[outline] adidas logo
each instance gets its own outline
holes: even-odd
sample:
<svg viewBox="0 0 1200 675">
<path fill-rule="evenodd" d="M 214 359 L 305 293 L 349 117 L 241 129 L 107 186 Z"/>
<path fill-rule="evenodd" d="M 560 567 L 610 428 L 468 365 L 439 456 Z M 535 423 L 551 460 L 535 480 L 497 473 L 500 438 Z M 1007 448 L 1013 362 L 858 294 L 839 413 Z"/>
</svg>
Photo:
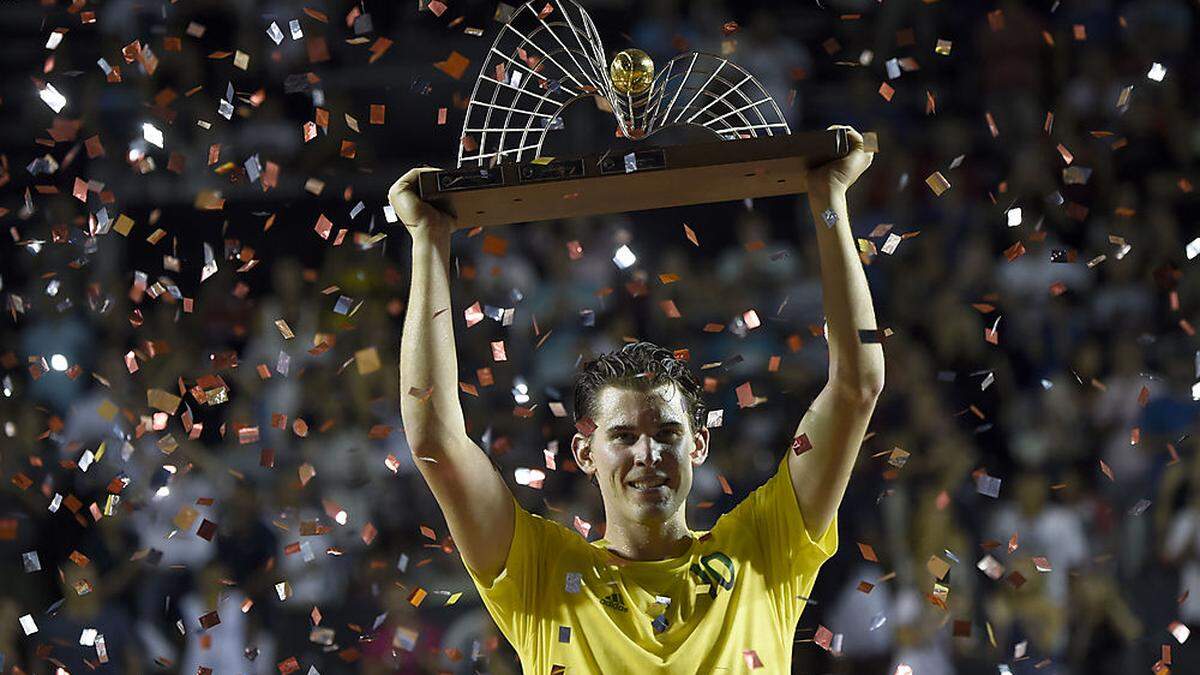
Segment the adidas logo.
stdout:
<svg viewBox="0 0 1200 675">
<path fill-rule="evenodd" d="M 627 608 L 621 599 L 619 593 L 615 592 L 610 595 L 601 599 L 601 604 L 607 607 L 623 612 L 628 612 Z"/>
</svg>

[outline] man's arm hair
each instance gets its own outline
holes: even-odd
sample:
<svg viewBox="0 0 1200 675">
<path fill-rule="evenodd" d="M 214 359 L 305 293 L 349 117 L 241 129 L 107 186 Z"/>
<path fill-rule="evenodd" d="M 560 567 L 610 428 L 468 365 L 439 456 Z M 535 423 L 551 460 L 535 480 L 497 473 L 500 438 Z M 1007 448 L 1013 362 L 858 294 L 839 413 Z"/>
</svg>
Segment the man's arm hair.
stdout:
<svg viewBox="0 0 1200 675">
<path fill-rule="evenodd" d="M 409 227 L 413 238 L 412 282 L 402 336 L 400 364 L 401 410 L 405 434 L 415 461 L 443 511 L 452 536 L 466 565 L 489 582 L 503 570 L 515 528 L 513 498 L 508 488 L 484 451 L 468 437 L 458 393 L 458 373 L 449 282 L 450 228 L 424 226 Z M 401 209 L 396 209 L 402 220 L 410 224 Z M 419 199 L 410 190 L 404 199 Z"/>
</svg>

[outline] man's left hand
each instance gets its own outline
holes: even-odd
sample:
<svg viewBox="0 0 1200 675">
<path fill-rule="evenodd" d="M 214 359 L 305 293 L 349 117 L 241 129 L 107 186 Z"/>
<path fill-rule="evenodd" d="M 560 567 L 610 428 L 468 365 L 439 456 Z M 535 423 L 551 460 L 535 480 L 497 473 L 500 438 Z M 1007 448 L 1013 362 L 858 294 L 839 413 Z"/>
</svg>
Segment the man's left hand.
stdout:
<svg viewBox="0 0 1200 675">
<path fill-rule="evenodd" d="M 863 136 L 851 127 L 846 125 L 831 125 L 828 130 L 843 128 L 847 130 L 852 147 L 848 155 L 810 170 L 808 179 L 810 190 L 826 189 L 832 192 L 846 192 L 873 162 L 874 152 L 865 152 Z"/>
</svg>

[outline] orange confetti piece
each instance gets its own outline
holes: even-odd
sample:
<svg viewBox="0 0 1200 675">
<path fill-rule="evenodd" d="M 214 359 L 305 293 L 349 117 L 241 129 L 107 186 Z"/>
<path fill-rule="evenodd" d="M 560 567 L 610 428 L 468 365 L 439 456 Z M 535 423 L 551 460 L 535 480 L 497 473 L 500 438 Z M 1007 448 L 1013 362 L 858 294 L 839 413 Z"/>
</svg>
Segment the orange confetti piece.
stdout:
<svg viewBox="0 0 1200 675">
<path fill-rule="evenodd" d="M 803 454 L 813 447 L 806 433 L 802 433 L 795 437 L 791 446 L 791 450 L 797 455 Z"/>
<path fill-rule="evenodd" d="M 373 43 L 369 49 L 372 55 L 369 59 L 368 63 L 373 63 L 383 56 L 391 47 L 393 45 L 393 41 L 387 38 L 380 37 Z"/>
<path fill-rule="evenodd" d="M 493 360 L 499 362 L 507 361 L 505 346 L 503 341 L 495 341 L 490 343 Z"/>
<path fill-rule="evenodd" d="M 1004 251 L 1004 255 L 1008 262 L 1012 262 L 1022 255 L 1025 254 L 1026 250 L 1022 242 L 1018 241 Z"/>
<path fill-rule="evenodd" d="M 452 51 L 446 60 L 434 63 L 434 67 L 456 80 L 460 80 L 471 63 L 468 58 L 456 51 Z"/>
<path fill-rule="evenodd" d="M 699 243 L 695 232 L 685 222 L 683 225 L 685 235 L 692 244 L 699 247 Z"/>
<path fill-rule="evenodd" d="M 1057 149 L 1062 157 L 1065 163 L 1069 165 L 1073 162 L 1073 154 L 1066 148 L 1064 144 L 1060 143 L 1057 145 Z"/>
<path fill-rule="evenodd" d="M 723 492 L 728 495 L 732 495 L 733 493 L 732 489 L 726 478 L 722 475 L 718 473 L 717 477 L 720 484 Z"/>
<path fill-rule="evenodd" d="M 314 229 L 322 239 L 328 239 L 332 228 L 332 223 L 325 215 L 320 213 Z"/>
<path fill-rule="evenodd" d="M 875 552 L 872 546 L 861 542 L 857 542 L 857 545 L 863 558 L 870 562 L 878 563 L 879 561 Z"/>
<path fill-rule="evenodd" d="M 756 398 L 752 390 L 751 383 L 747 382 L 738 386 L 736 391 L 739 408 L 752 407 L 756 404 Z"/>
<path fill-rule="evenodd" d="M 485 254 L 493 255 L 498 257 L 502 257 L 506 255 L 508 244 L 507 240 L 503 238 L 491 235 L 485 235 L 482 249 Z"/>
<path fill-rule="evenodd" d="M 427 595 L 426 591 L 420 588 L 417 588 L 409 595 L 408 602 L 415 607 L 420 606 Z"/>
</svg>

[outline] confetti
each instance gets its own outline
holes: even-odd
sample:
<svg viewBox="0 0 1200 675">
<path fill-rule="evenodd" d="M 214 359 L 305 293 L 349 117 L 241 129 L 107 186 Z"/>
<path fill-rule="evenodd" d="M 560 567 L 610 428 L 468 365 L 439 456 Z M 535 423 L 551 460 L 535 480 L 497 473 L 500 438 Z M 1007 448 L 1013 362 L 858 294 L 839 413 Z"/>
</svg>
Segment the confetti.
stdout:
<svg viewBox="0 0 1200 675">
<path fill-rule="evenodd" d="M 936 196 L 940 196 L 951 187 L 949 183 L 940 172 L 935 172 L 926 178 L 926 183 Z"/>
<path fill-rule="evenodd" d="M 467 69 L 470 65 L 470 60 L 456 51 L 452 51 L 446 60 L 434 63 L 434 67 L 456 80 L 461 79 Z"/>
<path fill-rule="evenodd" d="M 636 257 L 627 245 L 622 245 L 616 252 L 612 260 L 621 270 L 626 269 L 633 265 L 636 261 Z"/>
<path fill-rule="evenodd" d="M 986 474 L 979 474 L 976 479 L 976 488 L 978 493 L 990 497 L 995 498 L 999 498 L 999 493 L 1001 481 L 999 478 L 993 477 Z"/>
<path fill-rule="evenodd" d="M 827 651 L 831 651 L 831 645 L 833 637 L 833 633 L 827 628 L 822 625 L 819 625 L 814 636 L 814 642 Z"/>
</svg>

